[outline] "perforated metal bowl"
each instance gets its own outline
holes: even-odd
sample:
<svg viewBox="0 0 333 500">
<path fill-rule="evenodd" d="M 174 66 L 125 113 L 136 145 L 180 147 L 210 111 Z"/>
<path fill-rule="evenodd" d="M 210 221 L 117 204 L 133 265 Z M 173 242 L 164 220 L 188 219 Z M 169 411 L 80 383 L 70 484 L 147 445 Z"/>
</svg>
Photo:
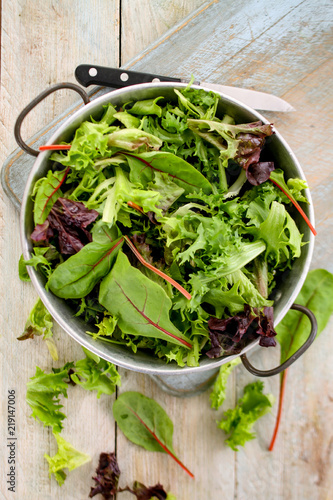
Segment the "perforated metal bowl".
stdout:
<svg viewBox="0 0 333 500">
<path fill-rule="evenodd" d="M 73 316 L 73 311 L 64 301 L 45 289 L 45 278 L 38 272 L 29 266 L 29 273 L 35 289 L 45 305 L 59 325 L 76 341 L 99 356 L 117 365 L 131 370 L 162 375 L 186 374 L 211 370 L 230 360 L 231 358 L 210 359 L 203 356 L 198 367 L 180 367 L 174 363 L 167 364 L 162 360 L 143 352 L 134 353 L 125 347 L 96 340 L 86 334 L 87 326 L 83 320 Z M 186 84 L 162 83 L 149 83 L 136 85 L 108 93 L 87 104 L 68 119 L 50 139 L 49 144 L 56 144 L 62 141 L 70 141 L 75 131 L 84 120 L 101 115 L 102 106 L 110 102 L 117 107 L 128 101 L 150 99 L 161 95 L 172 102 L 177 100 L 172 88 L 184 88 Z M 301 288 L 309 269 L 314 243 L 314 237 L 302 218 L 295 212 L 296 223 L 308 244 L 303 246 L 300 258 L 295 261 L 291 270 L 283 275 L 274 292 L 275 326 L 279 323 L 292 305 Z M 45 176 L 50 167 L 49 159 L 51 152 L 47 151 L 39 154 L 29 176 L 25 190 L 21 210 L 20 223 L 21 239 L 24 258 L 29 260 L 32 250 L 32 243 L 30 237 L 34 227 L 33 220 L 33 203 L 31 197 L 34 184 L 40 178 Z M 269 158 L 274 161 L 276 166 L 284 170 L 287 178 L 294 177 L 305 179 L 303 172 L 293 152 L 277 130 L 266 146 Z M 222 115 L 226 113 L 234 118 L 237 123 L 251 122 L 259 120 L 265 123 L 269 123 L 261 114 L 231 98 L 221 94 L 218 114 Z M 306 190 L 306 196 L 310 203 L 305 209 L 310 220 L 314 225 L 314 217 L 310 192 Z M 259 341 L 254 341 L 242 351 L 241 356 L 256 346 Z M 262 355 L 269 356 L 270 350 L 265 349 Z"/>
</svg>

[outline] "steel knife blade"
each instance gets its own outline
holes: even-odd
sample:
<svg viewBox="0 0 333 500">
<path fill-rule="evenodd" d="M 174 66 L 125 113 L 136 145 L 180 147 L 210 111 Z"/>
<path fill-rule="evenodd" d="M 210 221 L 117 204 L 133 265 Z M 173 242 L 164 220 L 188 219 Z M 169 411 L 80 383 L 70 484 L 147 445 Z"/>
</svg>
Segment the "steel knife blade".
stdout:
<svg viewBox="0 0 333 500">
<path fill-rule="evenodd" d="M 82 64 L 77 67 L 75 71 L 75 76 L 78 82 L 85 87 L 95 84 L 115 88 L 120 88 L 142 83 L 155 82 L 179 82 L 188 83 L 189 80 L 146 73 L 131 71 L 125 69 L 106 67 L 94 65 Z M 206 82 L 201 82 L 195 81 L 194 83 L 204 88 L 222 93 L 237 100 L 246 105 L 258 110 L 275 111 L 289 112 L 295 109 L 286 101 L 274 95 L 250 89 L 228 86 Z"/>
</svg>

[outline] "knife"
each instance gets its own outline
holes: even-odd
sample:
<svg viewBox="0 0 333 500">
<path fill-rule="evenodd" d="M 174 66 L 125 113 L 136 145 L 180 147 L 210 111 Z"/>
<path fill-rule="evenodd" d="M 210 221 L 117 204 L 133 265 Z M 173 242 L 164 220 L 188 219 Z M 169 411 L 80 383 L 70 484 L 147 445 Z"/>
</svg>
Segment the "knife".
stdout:
<svg viewBox="0 0 333 500">
<path fill-rule="evenodd" d="M 78 66 L 75 71 L 75 76 L 78 82 L 85 87 L 95 84 L 115 88 L 120 88 L 132 85 L 151 82 L 178 82 L 189 83 L 189 80 L 133 71 L 122 69 L 106 67 L 94 65 L 83 64 Z M 294 111 L 294 108 L 284 100 L 274 95 L 262 92 L 241 88 L 203 82 L 199 82 L 195 81 L 194 84 L 199 85 L 209 90 L 220 92 L 237 100 L 255 109 L 270 111 L 280 111 L 287 112 Z"/>
</svg>

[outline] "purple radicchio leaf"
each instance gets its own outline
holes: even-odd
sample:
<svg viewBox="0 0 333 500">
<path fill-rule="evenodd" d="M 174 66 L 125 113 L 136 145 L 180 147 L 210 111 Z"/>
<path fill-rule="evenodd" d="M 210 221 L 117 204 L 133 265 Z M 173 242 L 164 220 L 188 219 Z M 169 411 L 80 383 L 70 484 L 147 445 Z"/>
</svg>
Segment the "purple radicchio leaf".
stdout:
<svg viewBox="0 0 333 500">
<path fill-rule="evenodd" d="M 96 476 L 93 478 L 95 482 L 95 487 L 91 487 L 89 498 L 93 498 L 96 494 L 101 494 L 105 500 L 113 499 L 118 490 L 118 484 L 120 473 L 120 471 L 115 454 L 116 453 L 101 453 L 99 458 L 99 462 L 98 466 L 96 470 Z"/>
<path fill-rule="evenodd" d="M 252 309 L 249 305 L 244 305 L 244 311 L 226 319 L 219 319 L 212 316 L 208 322 L 208 326 L 211 343 L 212 348 L 206 353 L 208 357 L 215 358 L 226 355 L 238 354 L 249 343 L 260 336 L 259 345 L 266 347 L 277 345 L 274 337 L 276 333 L 273 326 L 273 307 L 265 307 L 262 312 L 255 308 Z"/>
<path fill-rule="evenodd" d="M 48 243 L 50 237 L 53 236 L 53 230 L 57 230 L 59 247 L 61 253 L 71 255 L 77 253 L 86 244 L 92 241 L 92 237 L 90 232 L 85 228 L 90 224 L 95 221 L 98 216 L 98 211 L 87 209 L 83 203 L 70 200 L 63 198 L 59 198 L 54 204 L 46 220 L 43 224 L 36 226 L 31 236 L 34 241 L 45 241 Z"/>
</svg>

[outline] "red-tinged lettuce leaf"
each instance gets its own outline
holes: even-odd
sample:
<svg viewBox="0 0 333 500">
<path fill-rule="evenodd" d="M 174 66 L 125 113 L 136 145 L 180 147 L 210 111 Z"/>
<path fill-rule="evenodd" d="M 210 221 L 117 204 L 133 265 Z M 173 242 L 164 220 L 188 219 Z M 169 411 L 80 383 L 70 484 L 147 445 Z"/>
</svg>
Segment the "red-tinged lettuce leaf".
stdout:
<svg viewBox="0 0 333 500">
<path fill-rule="evenodd" d="M 122 152 L 126 157 L 130 168 L 130 180 L 134 183 L 141 183 L 145 189 L 152 180 L 153 182 L 155 172 L 163 173 L 168 175 L 174 183 L 183 188 L 185 193 L 199 192 L 201 190 L 208 194 L 212 191 L 212 187 L 209 181 L 193 166 L 181 158 L 171 153 L 160 151 L 158 152 L 149 152 L 137 154 L 133 154 Z"/>
<path fill-rule="evenodd" d="M 41 224 L 37 224 L 34 229 L 34 230 L 31 235 L 31 240 L 35 242 L 44 241 L 45 243 L 49 243 L 50 237 L 51 239 L 54 235 L 54 231 L 50 226 L 49 220 L 47 220 Z"/>
<path fill-rule="evenodd" d="M 188 119 L 187 122 L 190 128 L 193 132 L 212 144 L 220 150 L 220 157 L 225 168 L 228 164 L 228 160 L 232 159 L 237 162 L 240 166 L 246 170 L 250 165 L 259 161 L 261 151 L 264 145 L 266 137 L 273 134 L 272 124 L 264 124 L 260 121 L 246 124 L 235 125 L 230 123 L 208 120 L 202 120 Z"/>
<path fill-rule="evenodd" d="M 83 203 L 74 201 L 64 198 L 58 198 L 51 210 L 46 221 L 41 225 L 37 225 L 30 237 L 35 241 L 48 241 L 51 236 L 51 231 L 56 230 L 58 235 L 59 248 L 61 253 L 71 255 L 76 253 L 85 245 L 92 240 L 91 233 L 85 229 L 90 224 L 95 221 L 99 214 L 96 210 L 88 210 Z"/>
<path fill-rule="evenodd" d="M 173 436 L 173 423 L 163 408 L 153 399 L 147 397 L 137 392 L 130 391 L 121 394 L 113 405 L 113 415 L 119 427 L 127 438 L 132 442 L 150 451 L 164 452 L 168 454 L 193 478 L 193 474 L 184 466 L 176 456 L 174 451 L 172 442 Z"/>
<path fill-rule="evenodd" d="M 92 487 L 88 498 L 92 498 L 96 495 L 101 494 L 104 500 L 113 500 L 116 494 L 122 492 L 127 491 L 136 496 L 137 500 L 149 500 L 153 498 L 160 500 L 172 499 L 174 497 L 168 495 L 161 484 L 156 484 L 155 486 L 147 487 L 143 484 L 137 481 L 134 482 L 132 487 L 127 486 L 123 488 L 118 488 L 119 479 L 121 472 L 118 465 L 115 453 L 101 453 L 99 459 L 99 463 L 97 468 L 95 477 L 92 477 L 96 484 Z"/>
<path fill-rule="evenodd" d="M 262 312 L 245 304 L 244 311 L 226 319 L 220 319 L 212 317 L 208 320 L 208 327 L 212 348 L 206 353 L 209 358 L 216 358 L 225 355 L 237 354 L 251 341 L 260 336 L 259 344 L 264 347 L 275 346 L 276 344 L 274 337 L 276 333 L 273 326 L 273 307 L 265 307 Z"/>
<path fill-rule="evenodd" d="M 162 485 L 158 483 L 155 486 L 147 487 L 143 484 L 137 481 L 135 481 L 132 488 L 133 489 L 127 488 L 127 491 L 129 491 L 136 496 L 137 500 L 149 500 L 153 498 L 159 500 L 166 500 L 168 496 Z"/>
<path fill-rule="evenodd" d="M 46 308 L 41 300 L 42 299 L 38 299 L 31 311 L 27 320 L 23 334 L 16 339 L 21 341 L 29 339 L 33 339 L 35 335 L 39 336 L 43 335 L 43 339 L 46 340 L 46 343 L 52 358 L 56 361 L 58 360 L 58 354 L 57 349 L 54 342 L 52 338 L 53 334 L 53 320 L 51 315 Z"/>
<path fill-rule="evenodd" d="M 96 470 L 96 474 L 93 478 L 96 484 L 91 489 L 89 496 L 89 498 L 93 498 L 96 495 L 101 494 L 105 500 L 113 499 L 116 494 L 118 490 L 118 486 L 120 471 L 115 454 L 116 453 L 101 453 L 99 458 L 99 462 L 98 466 Z"/>
<path fill-rule="evenodd" d="M 171 307 L 171 301 L 161 286 L 149 279 L 138 270 L 131 266 L 125 254 L 121 250 L 113 267 L 110 272 L 102 281 L 100 286 L 99 301 L 113 316 L 118 318 L 118 325 L 122 332 L 126 334 L 157 338 L 176 344 L 185 346 L 191 349 L 192 345 L 189 339 L 178 330 L 174 324 L 170 321 L 169 314 Z"/>
<path fill-rule="evenodd" d="M 258 162 L 256 163 L 251 163 L 247 169 L 246 168 L 246 173 L 247 179 L 251 184 L 256 186 L 261 184 L 269 179 L 271 172 L 275 169 L 274 162 Z"/>
</svg>

